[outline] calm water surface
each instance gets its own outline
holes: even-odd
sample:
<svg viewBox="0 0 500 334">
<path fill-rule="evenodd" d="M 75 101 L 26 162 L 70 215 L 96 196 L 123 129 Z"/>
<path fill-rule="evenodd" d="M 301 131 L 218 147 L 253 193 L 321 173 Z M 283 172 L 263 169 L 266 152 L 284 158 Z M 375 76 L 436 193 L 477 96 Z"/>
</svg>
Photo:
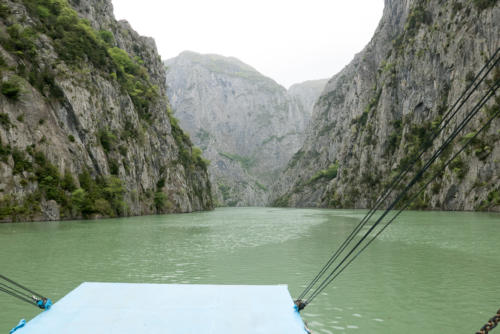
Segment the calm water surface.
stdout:
<svg viewBox="0 0 500 334">
<path fill-rule="evenodd" d="M 288 284 L 292 296 L 296 297 L 362 217 L 364 211 L 339 210 L 254 208 L 222 208 L 212 212 L 90 221 L 0 224 L 0 272 L 50 297 L 56 301 L 84 281 L 167 283 L 262 284 Z M 303 311 L 303 316 L 315 333 L 416 333 L 474 333 L 500 308 L 500 215 L 482 213 L 406 212 L 389 228 L 321 295 Z M 30 319 L 39 313 L 37 309 L 0 292 L 0 333 L 6 333 L 22 318 Z"/>
</svg>

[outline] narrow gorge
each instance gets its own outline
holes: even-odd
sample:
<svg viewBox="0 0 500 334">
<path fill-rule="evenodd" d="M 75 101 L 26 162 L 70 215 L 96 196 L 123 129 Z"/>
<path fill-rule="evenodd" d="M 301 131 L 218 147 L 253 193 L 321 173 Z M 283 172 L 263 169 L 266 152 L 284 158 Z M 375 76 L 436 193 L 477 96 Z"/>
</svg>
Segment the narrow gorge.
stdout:
<svg viewBox="0 0 500 334">
<path fill-rule="evenodd" d="M 430 0 L 386 0 L 383 16 L 370 42 L 344 69 L 330 79 L 308 81 L 285 88 L 236 58 L 186 51 L 173 58 L 162 61 L 153 39 L 141 36 L 125 21 L 115 20 L 111 0 L 4 0 L 0 8 L 0 221 L 51 220 L 107 217 L 210 210 L 216 206 L 261 206 L 351 208 L 369 208 L 395 175 L 405 169 L 419 150 L 429 144 L 433 150 L 444 141 L 443 135 L 430 144 L 428 140 L 435 126 L 487 60 L 500 47 L 500 7 L 497 0 L 450 1 Z M 418 198 L 412 209 L 471 210 L 500 211 L 500 126 L 498 117 Z M 438 169 L 458 148 L 458 144 L 473 136 L 482 122 L 500 108 L 498 92 L 434 168 Z M 500 76 L 498 65 L 463 108 L 468 109 Z"/>
</svg>

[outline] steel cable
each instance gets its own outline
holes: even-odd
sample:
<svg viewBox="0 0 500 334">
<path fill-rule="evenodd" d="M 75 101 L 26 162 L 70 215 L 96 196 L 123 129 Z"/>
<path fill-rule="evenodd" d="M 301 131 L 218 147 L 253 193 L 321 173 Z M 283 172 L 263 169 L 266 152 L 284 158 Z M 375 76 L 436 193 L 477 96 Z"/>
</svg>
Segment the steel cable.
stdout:
<svg viewBox="0 0 500 334">
<path fill-rule="evenodd" d="M 433 177 L 422 186 L 418 192 L 414 194 L 392 218 L 367 242 L 336 274 L 335 272 L 352 253 L 380 222 L 381 219 L 376 222 L 360 241 L 344 259 L 317 288 L 311 295 L 305 303 L 307 305 L 320 293 L 352 263 L 390 224 L 426 189 L 428 185 L 434 181 L 440 174 L 459 154 L 463 152 L 468 145 L 477 137 L 477 135 L 486 129 L 493 120 L 500 115 L 500 110 L 497 110 L 479 130 L 472 137 L 468 139 L 459 151 L 443 165 L 441 169 L 436 172 Z M 500 86 L 500 80 L 496 85 L 492 87 L 481 101 L 476 105 L 474 115 L 484 106 L 491 97 L 495 95 L 494 93 Z M 463 130 L 462 126 L 459 131 Z"/>
<path fill-rule="evenodd" d="M 390 196 L 394 189 L 408 173 L 414 163 L 420 159 L 430 147 L 430 145 L 422 149 L 420 154 L 409 163 L 393 180 L 381 196 L 377 199 L 375 204 L 363 218 L 330 258 L 320 271 L 298 297 L 299 300 L 303 299 L 324 274 L 331 266 L 339 256 L 347 247 L 357 234 L 366 224 L 385 200 Z M 438 128 L 432 135 L 431 144 L 437 136 L 446 128 L 451 120 L 468 100 L 473 93 L 486 78 L 491 71 L 500 61 L 500 48 L 498 48 L 477 74 L 461 95 L 443 117 L 437 126 Z M 453 112 L 454 107 L 458 108 Z M 469 92 L 471 86 L 473 89 Z M 484 70 L 487 72 L 483 74 Z"/>
</svg>

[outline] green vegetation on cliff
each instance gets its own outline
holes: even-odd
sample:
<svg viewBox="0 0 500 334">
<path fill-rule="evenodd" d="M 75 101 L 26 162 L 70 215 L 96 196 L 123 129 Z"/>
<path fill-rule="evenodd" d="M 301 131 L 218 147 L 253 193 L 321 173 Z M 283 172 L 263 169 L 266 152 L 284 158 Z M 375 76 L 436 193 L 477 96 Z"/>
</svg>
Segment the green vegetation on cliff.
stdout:
<svg viewBox="0 0 500 334">
<path fill-rule="evenodd" d="M 34 184 L 38 184 L 37 190 L 23 197 L 19 197 L 14 194 L 7 194 L 0 198 L 0 220 L 9 219 L 13 221 L 18 221 L 36 218 L 41 216 L 41 206 L 48 201 L 54 200 L 60 207 L 60 218 L 83 217 L 89 217 L 93 215 L 97 215 L 113 217 L 127 215 L 127 207 L 123 200 L 125 191 L 123 183 L 120 179 L 114 176 L 100 176 L 92 177 L 89 172 L 85 171 L 78 176 L 80 187 L 77 188 L 75 179 L 69 171 L 62 172 L 48 160 L 44 153 L 38 151 L 32 146 L 27 147 L 24 152 L 16 148 L 5 147 L 0 144 L 0 156 L 10 152 L 14 161 L 14 173 L 21 177 L 20 185 L 24 188 L 28 188 Z"/>
<path fill-rule="evenodd" d="M 179 149 L 179 156 L 181 164 L 188 170 L 192 170 L 194 166 L 198 166 L 206 171 L 208 166 L 210 162 L 202 157 L 202 152 L 198 147 L 194 147 L 189 136 L 180 128 L 179 121 L 173 116 L 173 112 L 169 109 L 167 111 L 172 129 L 172 133 Z"/>
<path fill-rule="evenodd" d="M 290 161 L 284 175 L 277 183 L 275 205 L 347 208 L 368 208 L 374 204 L 378 196 L 402 171 L 410 170 L 387 200 L 391 202 L 437 150 L 441 155 L 416 183 L 406 198 L 417 196 L 411 208 L 416 209 L 473 210 L 500 210 L 498 195 L 500 131 L 497 118 L 478 136 L 474 137 L 483 124 L 500 109 L 500 97 L 493 97 L 448 146 L 445 150 L 438 149 L 446 139 L 500 77 L 500 71 L 495 67 L 463 104 L 453 104 L 473 82 L 477 73 L 496 50 L 498 0 L 450 1 L 416 0 L 409 3 L 402 1 L 387 1 L 383 17 L 372 40 L 352 62 L 332 79 L 317 103 L 310 130 L 303 146 Z M 318 171 L 318 166 L 325 167 L 325 161 L 338 161 L 342 167 L 340 176 L 327 180 L 327 169 Z M 467 148 L 450 162 L 451 158 L 469 139 L 473 139 Z M 430 186 L 417 195 L 418 190 L 429 182 Z M 445 115 L 454 119 L 444 119 Z"/>
<path fill-rule="evenodd" d="M 319 180 L 324 178 L 326 180 L 331 180 L 337 176 L 338 169 L 339 167 L 339 163 L 337 162 L 333 164 L 332 164 L 326 169 L 321 170 L 314 174 L 311 178 L 307 183 L 307 184 L 311 184 Z"/>
<path fill-rule="evenodd" d="M 131 99 L 142 118 L 150 120 L 149 106 L 158 98 L 158 87 L 152 84 L 147 71 L 141 59 L 131 56 L 125 51 L 115 46 L 113 33 L 105 30 L 97 31 L 93 29 L 88 21 L 79 17 L 75 10 L 70 7 L 66 0 L 22 0 L 32 17 L 38 20 L 36 27 L 24 26 L 18 23 L 14 23 L 7 28 L 8 37 L 1 38 L 0 42 L 7 50 L 11 51 L 31 65 L 28 69 L 25 64 L 16 70 L 43 94 L 45 85 L 49 87 L 52 96 L 62 100 L 63 96 L 54 79 L 55 75 L 52 71 L 38 64 L 39 33 L 43 33 L 51 38 L 55 49 L 59 56 L 66 64 L 80 69 L 84 63 L 90 63 L 104 74 L 116 80 Z M 2 94 L 16 98 L 15 87 L 10 89 L 11 93 L 5 93 L 2 85 Z"/>
<path fill-rule="evenodd" d="M 94 2 L 90 4 L 96 12 L 86 11 L 84 2 L 61 0 L 17 0 L 0 3 L 0 146 L 0 221 L 43 220 L 117 216 L 210 209 L 212 205 L 209 191 L 210 187 L 206 171 L 208 163 L 171 116 L 163 111 L 168 107 L 161 62 L 155 48 L 127 25 L 113 20 L 110 0 Z"/>
<path fill-rule="evenodd" d="M 241 166 L 243 169 L 247 170 L 253 167 L 255 163 L 255 159 L 251 158 L 252 157 L 241 156 L 237 154 L 226 153 L 224 152 L 219 152 L 219 155 L 224 157 L 232 161 L 238 162 Z"/>
</svg>

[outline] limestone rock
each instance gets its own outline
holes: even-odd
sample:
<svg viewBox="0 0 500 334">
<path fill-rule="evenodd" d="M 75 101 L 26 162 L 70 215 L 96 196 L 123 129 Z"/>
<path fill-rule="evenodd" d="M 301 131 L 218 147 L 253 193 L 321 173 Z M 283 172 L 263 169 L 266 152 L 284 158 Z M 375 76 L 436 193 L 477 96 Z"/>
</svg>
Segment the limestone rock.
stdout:
<svg viewBox="0 0 500 334">
<path fill-rule="evenodd" d="M 270 78 L 265 77 L 254 69 L 235 58 L 216 55 L 203 55 L 187 51 L 165 62 L 167 69 L 167 92 L 175 114 L 183 128 L 189 133 L 194 143 L 201 148 L 205 157 L 211 161 L 209 171 L 213 187 L 213 192 L 221 205 L 240 206 L 259 206 L 268 204 L 268 188 L 282 170 L 286 163 L 297 150 L 304 139 L 304 130 L 309 121 L 313 104 L 319 95 L 326 81 L 309 82 L 293 86 L 289 92 Z"/>
<path fill-rule="evenodd" d="M 271 198 L 276 205 L 300 207 L 304 206 L 369 208 L 384 188 L 411 159 L 411 155 L 425 145 L 441 116 L 450 108 L 487 60 L 500 46 L 500 6 L 498 1 L 388 0 L 380 23 L 371 41 L 341 72 L 331 78 L 316 104 L 304 144 L 289 162 L 285 171 L 274 185 Z M 458 210 L 498 210 L 500 202 L 500 120 L 498 116 L 483 134 L 473 142 L 471 146 L 446 168 L 416 200 L 411 208 Z M 448 158 L 457 151 L 467 137 L 472 135 L 500 105 L 498 96 L 492 99 L 445 153 Z M 471 109 L 492 82 L 499 79 L 500 71 L 498 66 L 463 108 L 458 119 Z M 440 147 L 449 130 L 434 141 L 431 151 Z M 444 158 L 436 163 L 434 171 L 446 162 Z M 456 120 L 450 123 L 450 130 L 458 124 Z M 417 168 L 423 164 L 417 163 L 412 167 Z"/>
<path fill-rule="evenodd" d="M 70 7 L 63 2 L 45 2 L 36 6 L 33 1 L 4 0 L 0 9 L 0 79 L 2 87 L 0 100 L 0 221 L 115 216 L 205 210 L 213 207 L 207 170 L 202 158 L 193 153 L 190 140 L 174 122 L 169 113 L 170 106 L 166 94 L 165 71 L 153 40 L 138 35 L 127 22 L 114 20 L 111 0 L 69 0 Z"/>
</svg>

